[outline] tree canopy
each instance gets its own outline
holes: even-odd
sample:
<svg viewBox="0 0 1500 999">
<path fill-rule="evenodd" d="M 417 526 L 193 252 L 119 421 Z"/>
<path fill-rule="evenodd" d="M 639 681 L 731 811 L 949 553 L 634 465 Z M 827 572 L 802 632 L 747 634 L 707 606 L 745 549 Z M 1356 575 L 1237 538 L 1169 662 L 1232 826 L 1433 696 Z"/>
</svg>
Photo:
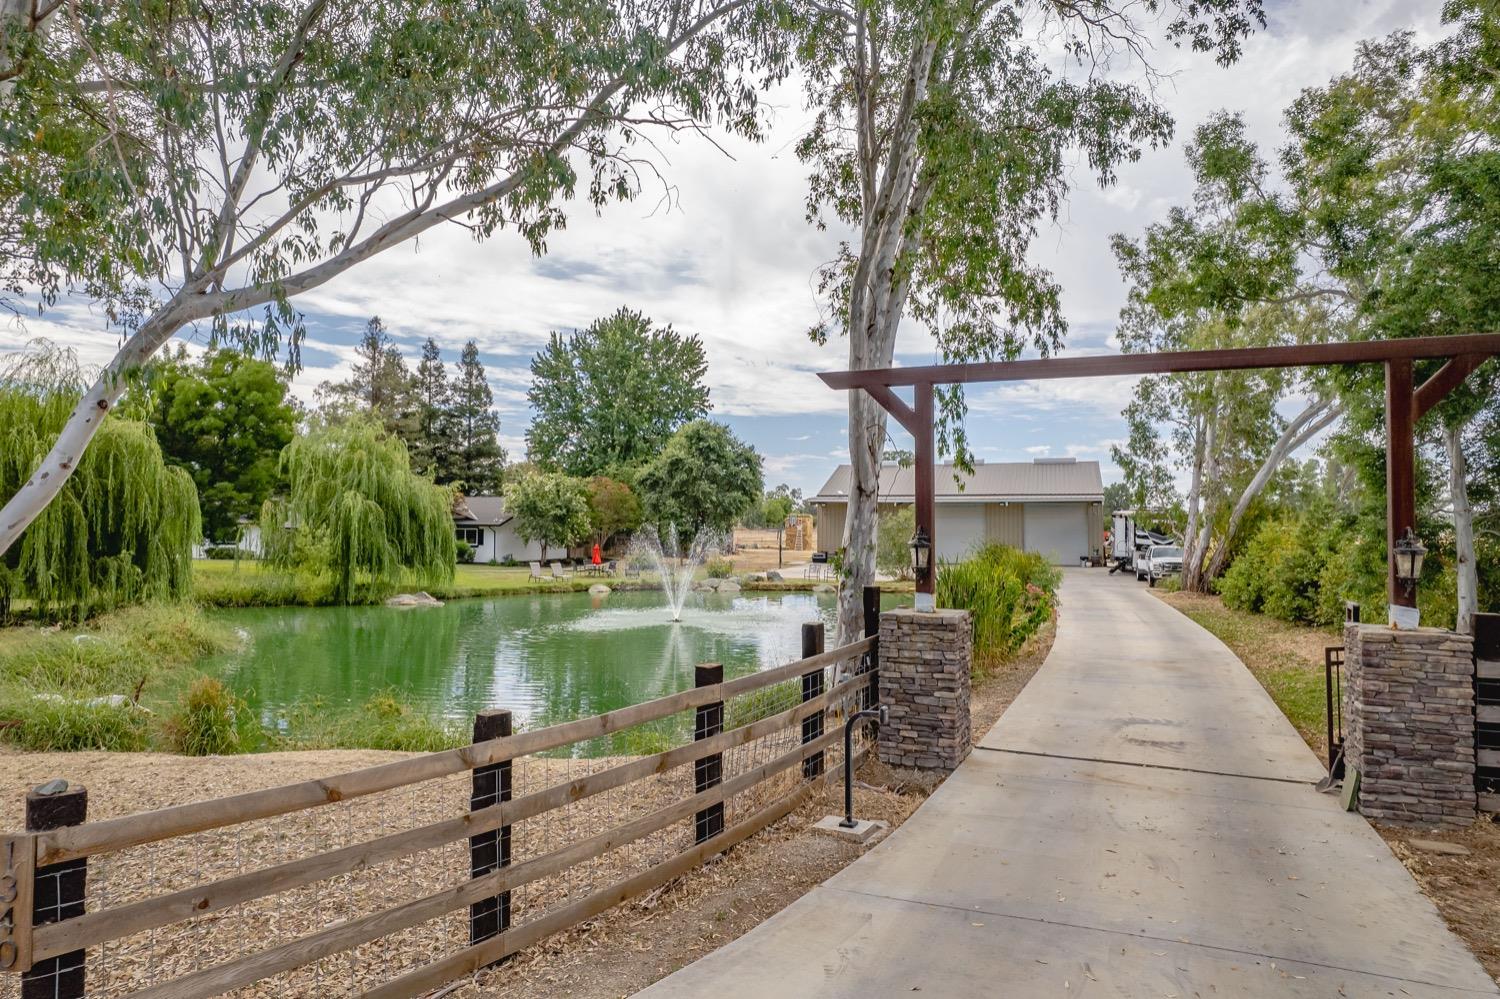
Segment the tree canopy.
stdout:
<svg viewBox="0 0 1500 999">
<path fill-rule="evenodd" d="M 572 334 L 555 333 L 531 363 L 532 383 L 527 396 L 535 416 L 527 434 L 528 455 L 542 466 L 580 476 L 617 474 L 651 460 L 681 425 L 706 415 L 710 408 L 704 349 L 698 336 L 677 334 L 671 326 L 653 327 L 648 316 L 623 308 Z"/>
<path fill-rule="evenodd" d="M 508 484 L 505 493 L 506 509 L 515 516 L 516 532 L 525 542 L 540 542 L 544 561 L 550 546 L 557 545 L 565 548 L 587 537 L 591 529 L 590 509 L 588 485 L 584 480 L 560 473 L 533 471 Z"/>
<path fill-rule="evenodd" d="M 278 480 L 279 454 L 294 436 L 297 412 L 288 398 L 288 382 L 276 365 L 221 348 L 191 360 L 183 353 L 152 363 L 119 411 L 150 423 L 167 463 L 186 469 L 196 485 L 205 536 L 217 542 L 235 542 L 240 517 L 254 519 Z"/>
<path fill-rule="evenodd" d="M 807 216 L 821 226 L 835 221 L 856 231 L 819 274 L 825 318 L 811 330 L 816 343 L 846 334 L 850 369 L 890 367 L 898 329 L 907 315 L 927 327 L 944 361 L 1010 358 L 1029 346 L 1046 355 L 1061 345 L 1065 329 L 1058 286 L 1050 274 L 1026 260 L 1028 249 L 1042 222 L 1057 216 L 1071 185 L 1075 150 L 1101 184 L 1112 183 L 1117 166 L 1170 139 L 1172 120 L 1145 87 L 1125 83 L 1103 66 L 1142 56 L 1144 17 L 1168 9 L 1167 36 L 1228 63 L 1238 55 L 1241 38 L 1264 20 L 1260 0 L 1155 0 L 1143 5 L 1119 2 L 976 4 L 953 0 L 916 3 L 835 0 L 813 6 L 800 45 L 807 97 L 815 116 L 797 151 L 810 168 Z M 851 484 L 840 607 L 840 641 L 852 640 L 861 632 L 861 589 L 874 580 L 879 467 L 886 444 L 885 413 L 862 392 L 849 393 Z M 962 390 L 955 386 L 939 393 L 939 448 L 968 465 Z M 1083 72 L 1059 72 L 1049 51 L 1058 43 Z"/>
<path fill-rule="evenodd" d="M 682 427 L 673 435 L 659 455 L 646 466 L 638 480 L 647 519 L 664 533 L 668 525 L 675 525 L 681 539 L 689 539 L 704 528 L 727 532 L 741 515 L 759 500 L 762 486 L 761 459 L 757 452 L 720 423 L 699 419 Z"/>
<path fill-rule="evenodd" d="M 84 420 L 118 401 L 125 378 L 187 324 L 202 322 L 216 340 L 264 356 L 286 349 L 294 364 L 303 329 L 295 297 L 443 224 L 460 225 L 476 239 L 510 227 L 538 254 L 566 217 L 562 204 L 577 194 L 594 207 L 637 195 L 650 135 L 717 124 L 736 135 L 759 135 L 763 86 L 786 72 L 785 9 L 770 0 L 665 0 L 646 4 L 601 0 L 540 0 L 523 6 L 479 0 L 231 0 L 212 4 L 4 4 L 0 129 L 16 148 L 0 162 L 0 287 L 15 310 L 51 307 L 62 295 L 88 300 L 117 325 L 118 351 L 78 402 L 76 419 L 63 429 L 39 466 L 5 502 L 0 522 L 1 553 L 58 493 L 98 427 Z"/>
<path fill-rule="evenodd" d="M 88 450 L 57 499 L 22 534 L 18 543 L 0 557 L 0 620 L 9 619 L 14 599 L 30 599 L 41 619 L 63 616 L 78 619 L 121 604 L 149 599 L 182 598 L 191 591 L 191 550 L 203 534 L 196 491 L 188 471 L 167 464 L 148 424 L 102 413 L 94 447 Z M 71 412 L 86 383 L 73 354 L 39 342 L 0 363 L 0 491 L 14 491 L 28 475 Z"/>
<path fill-rule="evenodd" d="M 403 585 L 438 586 L 452 581 L 456 554 L 452 514 L 454 492 L 412 472 L 405 445 L 369 418 L 356 417 L 314 427 L 310 432 L 297 436 L 281 453 L 281 469 L 289 484 L 286 495 L 273 497 L 263 505 L 260 521 L 266 559 L 277 568 L 312 572 L 332 579 L 332 599 L 344 604 Z"/>
<path fill-rule="evenodd" d="M 640 499 L 628 484 L 601 475 L 589 480 L 588 489 L 591 527 L 597 541 L 602 544 L 616 534 L 633 531 L 640 525 L 643 515 Z"/>
<path fill-rule="evenodd" d="M 1116 238 L 1115 249 L 1131 287 L 1119 334 L 1128 350 L 1453 334 L 1500 326 L 1500 294 L 1492 277 L 1500 265 L 1500 93 L 1494 70 L 1500 47 L 1500 16 L 1489 3 L 1452 0 L 1443 7 L 1451 32 L 1425 49 L 1407 31 L 1360 43 L 1351 70 L 1302 93 L 1284 113 L 1287 141 L 1274 171 L 1248 139 L 1240 116 L 1221 112 L 1199 129 L 1188 151 L 1198 182 L 1192 205 L 1175 208 L 1138 241 Z M 1297 376 L 1227 373 L 1148 379 L 1131 408 L 1131 444 L 1115 453 L 1139 493 L 1168 480 L 1171 463 L 1190 473 L 1188 546 L 1201 556 L 1213 549 L 1205 577 L 1215 577 L 1242 543 L 1269 557 L 1278 541 L 1255 521 L 1259 514 L 1325 539 L 1312 546 L 1340 570 L 1328 576 L 1344 596 L 1383 602 L 1385 478 L 1382 371 L 1369 365 Z M 1432 553 L 1430 570 L 1452 580 L 1458 628 L 1465 631 L 1481 595 L 1476 523 L 1497 523 L 1494 441 L 1497 365 L 1487 363 L 1418 425 L 1419 529 Z M 1341 419 L 1325 457 L 1339 470 L 1322 512 L 1286 517 L 1277 479 L 1306 475 L 1286 457 Z M 1278 401 L 1301 397 L 1305 408 L 1289 420 L 1276 411 Z M 1245 606 L 1259 600 L 1242 586 L 1251 568 L 1235 575 Z M 1420 362 L 1419 382 L 1441 362 Z M 1342 573 L 1357 566 L 1371 578 Z"/>
</svg>

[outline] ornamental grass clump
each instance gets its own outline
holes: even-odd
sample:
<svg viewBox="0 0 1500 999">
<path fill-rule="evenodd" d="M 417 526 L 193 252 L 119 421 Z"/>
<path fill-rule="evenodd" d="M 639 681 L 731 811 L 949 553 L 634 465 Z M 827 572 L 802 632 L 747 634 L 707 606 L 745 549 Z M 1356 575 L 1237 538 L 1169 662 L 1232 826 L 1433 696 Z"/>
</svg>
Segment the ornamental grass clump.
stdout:
<svg viewBox="0 0 1500 999">
<path fill-rule="evenodd" d="M 261 743 L 261 728 L 247 703 L 216 678 L 200 676 L 182 695 L 177 709 L 164 723 L 168 745 L 177 753 L 192 756 L 227 755 L 254 751 Z"/>
</svg>

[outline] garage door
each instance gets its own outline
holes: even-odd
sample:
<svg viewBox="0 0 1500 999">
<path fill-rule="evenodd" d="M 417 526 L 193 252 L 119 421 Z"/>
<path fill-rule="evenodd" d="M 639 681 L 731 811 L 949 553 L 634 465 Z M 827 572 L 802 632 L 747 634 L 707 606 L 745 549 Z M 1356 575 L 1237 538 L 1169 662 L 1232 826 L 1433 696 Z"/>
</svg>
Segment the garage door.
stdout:
<svg viewBox="0 0 1500 999">
<path fill-rule="evenodd" d="M 1076 564 L 1080 556 L 1089 553 L 1086 504 L 1066 503 L 1040 504 L 1024 504 L 1024 546 L 1027 550 L 1041 553 L 1053 564 Z"/>
</svg>

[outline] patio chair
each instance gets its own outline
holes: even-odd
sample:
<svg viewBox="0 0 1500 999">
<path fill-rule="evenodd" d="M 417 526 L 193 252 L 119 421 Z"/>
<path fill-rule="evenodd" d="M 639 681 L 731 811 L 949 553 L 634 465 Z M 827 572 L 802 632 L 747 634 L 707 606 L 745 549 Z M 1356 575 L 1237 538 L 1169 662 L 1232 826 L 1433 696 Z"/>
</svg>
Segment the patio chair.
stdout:
<svg viewBox="0 0 1500 999">
<path fill-rule="evenodd" d="M 612 577 L 618 574 L 619 565 L 617 560 L 609 560 L 605 566 L 605 570 L 608 575 Z"/>
<path fill-rule="evenodd" d="M 551 573 L 551 577 L 555 579 L 567 579 L 572 575 L 571 571 L 565 572 L 560 562 L 554 561 L 550 563 Z"/>
<path fill-rule="evenodd" d="M 540 562 L 534 561 L 529 562 L 530 572 L 530 580 L 539 580 L 544 578 Z"/>
</svg>

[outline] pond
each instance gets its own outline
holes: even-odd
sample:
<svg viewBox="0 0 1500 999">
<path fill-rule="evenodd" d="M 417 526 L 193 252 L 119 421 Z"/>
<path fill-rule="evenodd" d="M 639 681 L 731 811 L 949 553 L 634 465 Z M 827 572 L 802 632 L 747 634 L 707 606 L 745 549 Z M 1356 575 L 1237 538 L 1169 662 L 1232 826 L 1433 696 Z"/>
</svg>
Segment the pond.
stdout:
<svg viewBox="0 0 1500 999">
<path fill-rule="evenodd" d="M 454 601 L 442 607 L 399 609 L 381 607 L 271 608 L 220 611 L 215 616 L 243 632 L 247 641 L 241 650 L 206 664 L 250 702 L 269 726 L 282 710 L 311 701 L 357 706 L 381 691 L 396 689 L 406 703 L 432 717 L 465 721 L 484 708 L 509 708 L 520 726 L 536 728 L 623 707 L 692 687 L 695 664 L 718 661 L 728 678 L 799 658 L 801 624 L 810 621 L 835 622 L 836 598 L 833 594 L 787 593 L 691 594 L 680 622 L 672 622 L 659 592 L 619 592 L 600 597 L 584 593 L 525 595 Z"/>
</svg>

